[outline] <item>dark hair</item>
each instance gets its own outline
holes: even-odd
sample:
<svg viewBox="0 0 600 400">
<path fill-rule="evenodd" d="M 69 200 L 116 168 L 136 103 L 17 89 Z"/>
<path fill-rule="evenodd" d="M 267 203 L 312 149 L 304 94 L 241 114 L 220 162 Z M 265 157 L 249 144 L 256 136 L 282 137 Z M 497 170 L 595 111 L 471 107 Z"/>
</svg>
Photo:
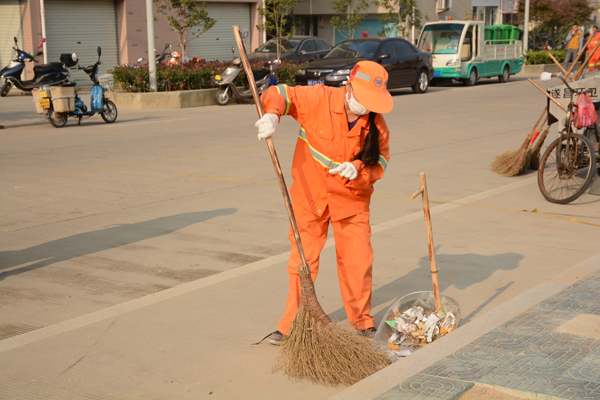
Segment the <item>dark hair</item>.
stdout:
<svg viewBox="0 0 600 400">
<path fill-rule="evenodd" d="M 379 130 L 375 123 L 375 119 L 376 113 L 371 112 L 369 116 L 370 126 L 369 132 L 366 137 L 364 145 L 358 153 L 353 160 L 359 160 L 366 166 L 376 166 L 379 160 L 380 153 L 379 142 Z"/>
</svg>

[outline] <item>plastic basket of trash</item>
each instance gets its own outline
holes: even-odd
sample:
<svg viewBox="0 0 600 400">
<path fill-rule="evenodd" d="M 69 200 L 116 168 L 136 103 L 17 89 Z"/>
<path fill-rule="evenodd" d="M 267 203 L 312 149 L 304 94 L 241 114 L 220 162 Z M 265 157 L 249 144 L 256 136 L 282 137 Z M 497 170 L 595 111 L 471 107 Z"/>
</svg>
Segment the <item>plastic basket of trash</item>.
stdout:
<svg viewBox="0 0 600 400">
<path fill-rule="evenodd" d="M 456 329 L 459 325 L 461 312 L 458 302 L 450 296 L 440 293 L 441 311 L 440 315 L 432 316 L 437 310 L 435 306 L 434 291 L 423 291 L 411 293 L 401 298 L 392 304 L 387 311 L 377 330 L 374 340 L 388 343 L 401 341 L 398 347 L 415 348 L 424 345 Z M 416 310 L 414 318 L 411 313 L 405 314 L 409 310 Z M 426 326 L 428 321 L 437 317 L 438 321 L 430 321 L 430 326 Z M 398 337 L 396 340 L 391 340 L 396 333 Z M 420 307 L 422 318 L 418 316 L 419 311 Z M 399 325 L 391 321 L 400 321 Z M 402 332 L 406 337 L 402 341 Z"/>
<path fill-rule="evenodd" d="M 105 91 L 113 91 L 113 75 L 111 74 L 104 74 L 99 76 L 99 80 L 100 84 Z"/>
</svg>

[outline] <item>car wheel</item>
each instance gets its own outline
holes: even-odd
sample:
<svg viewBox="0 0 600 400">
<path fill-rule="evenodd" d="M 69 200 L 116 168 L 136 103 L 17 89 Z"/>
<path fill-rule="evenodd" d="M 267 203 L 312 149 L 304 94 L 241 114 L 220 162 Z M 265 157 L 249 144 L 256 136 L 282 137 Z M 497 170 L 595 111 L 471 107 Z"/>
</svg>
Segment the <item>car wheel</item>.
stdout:
<svg viewBox="0 0 600 400">
<path fill-rule="evenodd" d="M 466 86 L 473 86 L 476 84 L 477 80 L 477 70 L 474 68 L 473 68 L 470 73 L 469 78 L 463 80 L 463 84 Z"/>
<path fill-rule="evenodd" d="M 424 93 L 428 90 L 429 84 L 429 77 L 426 71 L 425 70 L 421 70 L 418 75 L 417 80 L 413 86 L 412 87 L 413 92 L 416 93 Z"/>
<path fill-rule="evenodd" d="M 506 83 L 509 81 L 510 77 L 510 70 L 508 65 L 506 65 L 503 70 L 502 75 L 499 75 L 498 78 L 499 82 L 502 83 Z"/>
</svg>

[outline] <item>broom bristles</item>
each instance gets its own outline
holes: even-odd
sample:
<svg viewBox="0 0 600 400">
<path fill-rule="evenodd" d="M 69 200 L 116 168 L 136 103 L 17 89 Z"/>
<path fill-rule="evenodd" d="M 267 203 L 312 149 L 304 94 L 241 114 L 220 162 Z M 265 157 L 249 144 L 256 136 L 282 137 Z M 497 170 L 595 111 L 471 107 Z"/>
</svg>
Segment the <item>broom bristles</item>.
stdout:
<svg viewBox="0 0 600 400">
<path fill-rule="evenodd" d="M 301 305 L 298 310 L 290 331 L 283 340 L 276 361 L 275 370 L 282 369 L 284 373 L 295 379 L 305 379 L 327 385 L 335 385 L 340 384 L 351 385 L 373 374 L 390 363 L 384 353 L 374 348 L 369 339 L 331 323 L 326 325 L 310 316 L 310 311 Z"/>
<path fill-rule="evenodd" d="M 295 379 L 306 379 L 323 384 L 330 385 L 344 384 L 351 385 L 369 376 L 390 363 L 384 353 L 375 349 L 368 339 L 356 333 L 339 327 L 331 321 L 318 302 L 310 272 L 309 267 L 300 265 L 298 268 L 301 285 L 301 301 L 296 315 L 289 332 L 283 339 L 276 359 L 275 370 L 283 369 L 284 373 Z"/>
<path fill-rule="evenodd" d="M 493 171 L 502 175 L 511 177 L 520 174 L 523 170 L 526 162 L 528 145 L 533 134 L 529 134 L 520 148 L 516 151 L 509 151 L 497 156 L 493 163 L 490 165 Z"/>
</svg>

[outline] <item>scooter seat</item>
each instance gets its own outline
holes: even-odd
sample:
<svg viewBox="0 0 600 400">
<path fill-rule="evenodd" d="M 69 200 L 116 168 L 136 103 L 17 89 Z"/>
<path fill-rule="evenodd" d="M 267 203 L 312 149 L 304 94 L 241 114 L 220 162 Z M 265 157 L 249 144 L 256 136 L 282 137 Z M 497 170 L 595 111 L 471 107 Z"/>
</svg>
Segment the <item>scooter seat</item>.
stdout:
<svg viewBox="0 0 600 400">
<path fill-rule="evenodd" d="M 59 70 L 62 69 L 62 64 L 58 62 L 51 62 L 53 63 L 44 64 L 36 66 L 34 66 L 34 72 L 38 74 L 44 74 L 55 70 Z"/>
</svg>

